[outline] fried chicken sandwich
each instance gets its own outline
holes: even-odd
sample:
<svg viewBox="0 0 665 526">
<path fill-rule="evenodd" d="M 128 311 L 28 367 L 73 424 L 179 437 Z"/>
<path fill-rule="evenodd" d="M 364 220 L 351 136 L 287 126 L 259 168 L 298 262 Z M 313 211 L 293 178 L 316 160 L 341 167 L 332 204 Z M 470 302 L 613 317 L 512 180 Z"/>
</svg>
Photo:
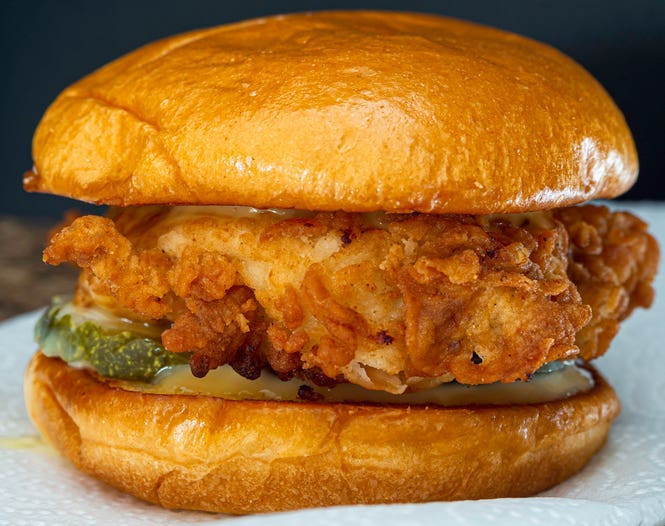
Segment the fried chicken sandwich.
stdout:
<svg viewBox="0 0 665 526">
<path fill-rule="evenodd" d="M 82 215 L 52 236 L 43 258 L 49 264 L 73 263 L 82 269 L 74 295 L 55 299 L 35 329 L 39 348 L 26 373 L 26 400 L 33 421 L 56 448 L 79 468 L 124 491 L 166 507 L 242 513 L 353 503 L 387 503 L 532 495 L 573 475 L 601 448 L 620 406 L 612 389 L 588 362 L 606 352 L 621 323 L 637 307 L 649 307 L 659 249 L 640 218 L 584 202 L 620 195 L 634 183 L 638 169 L 635 147 L 623 116 L 601 86 L 580 66 L 550 47 L 519 36 L 465 22 L 421 14 L 374 12 L 332 12 L 272 17 L 192 32 L 152 43 L 104 67 L 66 89 L 46 111 L 33 142 L 34 169 L 25 175 L 25 188 L 110 206 L 106 217 Z"/>
</svg>

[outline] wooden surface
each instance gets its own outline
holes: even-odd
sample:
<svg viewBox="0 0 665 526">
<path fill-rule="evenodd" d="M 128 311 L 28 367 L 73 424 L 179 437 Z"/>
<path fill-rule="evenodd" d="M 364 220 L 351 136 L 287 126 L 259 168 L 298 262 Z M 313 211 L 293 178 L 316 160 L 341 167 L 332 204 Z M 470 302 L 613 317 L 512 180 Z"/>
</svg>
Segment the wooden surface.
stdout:
<svg viewBox="0 0 665 526">
<path fill-rule="evenodd" d="M 10 216 L 0 216 L 0 319 L 4 319 L 27 311 L 46 306 L 54 294 L 72 294 L 78 273 L 73 267 L 66 266 L 52 267 L 42 262 L 41 253 L 44 247 L 49 229 L 56 225 L 47 221 Z"/>
</svg>

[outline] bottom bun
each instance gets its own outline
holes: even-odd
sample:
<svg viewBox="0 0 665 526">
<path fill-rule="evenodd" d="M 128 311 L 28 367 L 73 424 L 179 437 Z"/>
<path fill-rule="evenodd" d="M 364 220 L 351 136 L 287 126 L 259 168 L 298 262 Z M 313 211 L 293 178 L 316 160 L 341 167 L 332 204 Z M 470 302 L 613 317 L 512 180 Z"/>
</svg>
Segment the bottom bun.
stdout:
<svg viewBox="0 0 665 526">
<path fill-rule="evenodd" d="M 612 421 L 620 410 L 614 390 L 591 368 L 597 382 L 591 391 L 560 401 L 532 405 L 449 407 L 265 401 L 233 401 L 204 396 L 148 394 L 116 388 L 91 371 L 71 367 L 58 359 L 36 354 L 26 372 L 25 390 L 27 406 L 35 424 L 53 445 L 79 468 L 125 492 L 168 508 L 203 510 L 236 514 L 347 504 L 413 502 L 527 496 L 553 486 L 580 470 L 605 442 Z"/>
</svg>

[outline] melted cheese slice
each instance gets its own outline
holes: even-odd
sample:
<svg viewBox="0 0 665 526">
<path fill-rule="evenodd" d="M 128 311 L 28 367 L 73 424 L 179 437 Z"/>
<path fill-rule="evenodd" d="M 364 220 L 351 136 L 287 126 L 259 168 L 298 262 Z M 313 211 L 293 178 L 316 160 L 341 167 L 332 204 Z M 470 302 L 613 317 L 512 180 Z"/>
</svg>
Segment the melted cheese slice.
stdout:
<svg viewBox="0 0 665 526">
<path fill-rule="evenodd" d="M 298 390 L 305 384 L 324 402 L 366 402 L 370 403 L 455 406 L 475 404 L 492 405 L 534 404 L 563 399 L 590 390 L 594 385 L 592 374 L 573 362 L 556 371 L 545 374 L 536 374 L 530 382 L 468 386 L 455 383 L 443 384 L 431 389 L 399 395 L 365 389 L 354 384 L 341 384 L 331 389 L 315 386 L 298 379 L 282 381 L 272 374 L 264 373 L 258 380 L 249 380 L 239 375 L 229 366 L 224 366 L 211 371 L 203 378 L 194 377 L 187 366 L 172 367 L 160 372 L 153 383 L 145 384 L 137 382 L 120 382 L 122 388 L 150 393 L 165 394 L 205 395 L 234 400 L 257 400 L 302 401 L 298 396 Z"/>
<path fill-rule="evenodd" d="M 306 218 L 314 216 L 316 212 L 297 209 L 286 209 L 274 208 L 262 209 L 246 206 L 216 205 L 199 206 L 191 205 L 169 207 L 169 219 L 179 221 L 185 220 L 201 216 L 215 216 L 233 218 L 255 218 L 268 215 L 279 219 Z M 539 228 L 549 229 L 554 228 L 554 222 L 548 212 L 532 212 L 509 214 L 493 214 L 477 217 L 481 226 L 487 228 L 494 221 L 508 222 L 514 226 L 519 227 L 530 223 L 535 225 Z M 366 223 L 373 228 L 386 229 L 394 217 L 400 214 L 392 214 L 382 211 L 356 214 L 363 217 Z"/>
</svg>

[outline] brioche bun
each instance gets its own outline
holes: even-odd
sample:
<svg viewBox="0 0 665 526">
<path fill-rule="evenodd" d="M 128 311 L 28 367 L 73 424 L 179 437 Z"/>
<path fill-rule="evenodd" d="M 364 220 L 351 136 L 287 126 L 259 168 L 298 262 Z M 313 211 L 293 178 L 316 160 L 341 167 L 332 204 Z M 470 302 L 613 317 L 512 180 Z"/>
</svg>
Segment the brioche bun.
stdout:
<svg viewBox="0 0 665 526">
<path fill-rule="evenodd" d="M 202 30 L 161 40 L 120 58 L 66 89 L 46 112 L 33 140 L 34 171 L 25 175 L 27 190 L 53 193 L 91 202 L 123 206 L 150 204 L 223 204 L 320 210 L 375 211 L 488 214 L 522 212 L 570 205 L 596 198 L 611 198 L 627 190 L 637 177 L 638 165 L 634 144 L 622 114 L 602 87 L 579 65 L 551 47 L 499 30 L 432 15 L 357 11 L 278 16 Z"/>
<path fill-rule="evenodd" d="M 27 369 L 25 385 L 27 406 L 33 421 L 58 450 L 82 470 L 126 492 L 168 508 L 193 509 L 239 514 L 356 503 L 382 503 L 525 496 L 547 489 L 576 473 L 606 441 L 608 430 L 620 407 L 614 391 L 593 369 L 595 388 L 564 400 L 533 405 L 452 407 L 257 401 L 231 401 L 206 396 L 158 395 L 120 389 L 90 370 L 73 368 L 56 358 L 48 358 L 38 352 Z"/>
</svg>

